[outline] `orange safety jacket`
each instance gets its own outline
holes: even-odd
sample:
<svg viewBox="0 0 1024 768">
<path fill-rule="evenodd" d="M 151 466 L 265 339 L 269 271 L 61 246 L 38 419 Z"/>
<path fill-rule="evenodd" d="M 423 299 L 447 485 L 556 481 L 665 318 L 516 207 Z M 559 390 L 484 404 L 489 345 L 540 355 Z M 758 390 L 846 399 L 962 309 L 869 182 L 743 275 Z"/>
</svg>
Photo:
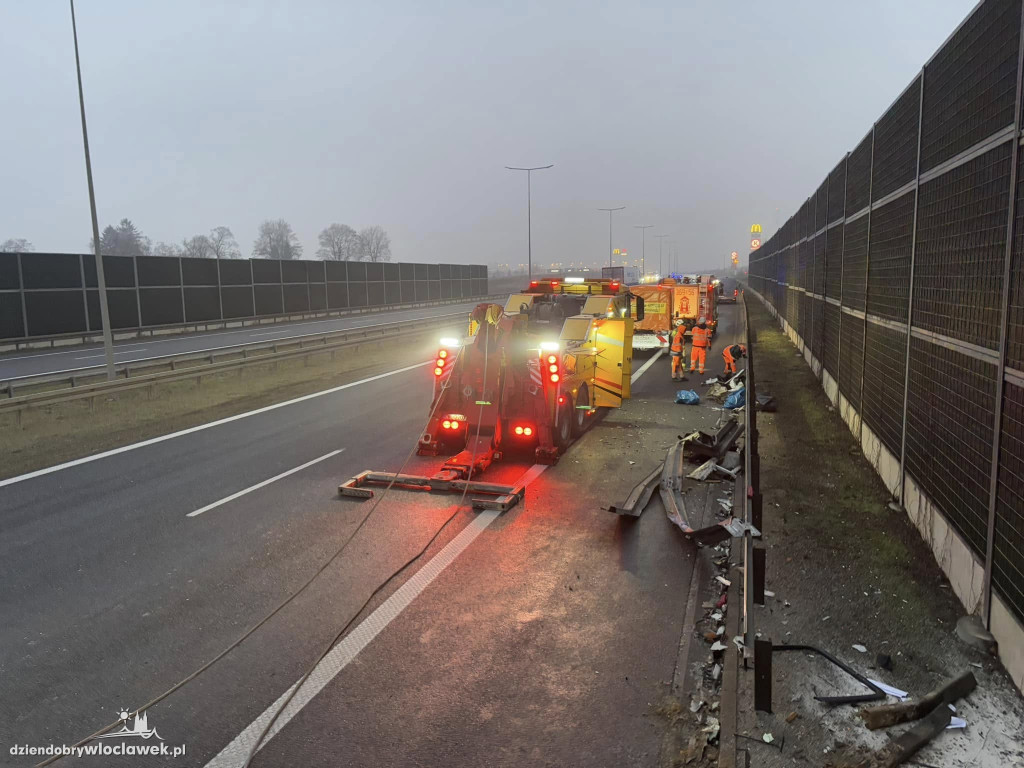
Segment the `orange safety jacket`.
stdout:
<svg viewBox="0 0 1024 768">
<path fill-rule="evenodd" d="M 678 355 L 682 353 L 684 344 L 685 330 L 684 326 L 679 326 L 673 331 L 670 352 L 673 354 Z"/>
<path fill-rule="evenodd" d="M 709 346 L 710 334 L 709 330 L 694 326 L 691 331 L 692 339 L 692 346 L 700 348 L 705 348 Z"/>
</svg>

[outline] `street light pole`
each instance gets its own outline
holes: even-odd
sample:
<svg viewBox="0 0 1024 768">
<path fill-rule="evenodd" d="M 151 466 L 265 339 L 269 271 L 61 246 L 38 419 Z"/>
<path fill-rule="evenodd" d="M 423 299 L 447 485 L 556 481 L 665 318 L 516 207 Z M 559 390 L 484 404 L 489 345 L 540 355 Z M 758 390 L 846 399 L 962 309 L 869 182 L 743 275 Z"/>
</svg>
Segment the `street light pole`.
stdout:
<svg viewBox="0 0 1024 768">
<path fill-rule="evenodd" d="M 654 236 L 659 240 L 659 275 L 664 278 L 663 261 L 663 243 L 665 238 L 670 236 L 666 234 L 664 234 Z"/>
<path fill-rule="evenodd" d="M 642 254 L 641 277 L 641 281 L 642 283 L 645 273 L 645 241 L 646 229 L 653 227 L 655 225 L 634 225 L 634 228 L 638 228 L 642 230 Z"/>
<path fill-rule="evenodd" d="M 100 248 L 100 240 L 87 131 L 83 89 L 73 0 L 70 0 L 78 87 L 88 190 L 89 195 L 98 291 L 107 380 L 113 380 L 116 375 L 114 363 L 104 269 Z"/>
<path fill-rule="evenodd" d="M 596 210 L 607 211 L 609 214 L 609 267 L 613 266 L 612 258 L 613 252 L 613 239 L 612 220 L 613 212 L 625 209 L 626 205 L 614 208 L 600 208 Z"/>
<path fill-rule="evenodd" d="M 524 171 L 527 173 L 528 187 L 528 280 L 532 280 L 532 202 L 531 179 L 532 171 L 552 168 L 553 164 L 544 166 L 527 168 L 515 167 L 504 167 L 510 170 Z"/>
</svg>

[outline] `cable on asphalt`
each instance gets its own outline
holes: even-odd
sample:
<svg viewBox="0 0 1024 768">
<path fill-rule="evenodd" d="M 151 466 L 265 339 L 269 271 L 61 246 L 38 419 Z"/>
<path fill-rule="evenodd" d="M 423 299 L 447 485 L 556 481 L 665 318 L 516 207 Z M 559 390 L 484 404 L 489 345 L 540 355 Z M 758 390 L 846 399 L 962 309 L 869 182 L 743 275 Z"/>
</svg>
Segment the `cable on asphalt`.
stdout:
<svg viewBox="0 0 1024 768">
<path fill-rule="evenodd" d="M 487 383 L 487 371 L 490 333 L 485 318 L 481 325 L 481 330 L 484 334 L 484 364 L 476 433 L 472 450 L 469 474 L 464 485 L 461 496 L 453 511 L 422 549 L 395 571 L 373 591 L 359 609 L 325 647 L 314 663 L 310 665 L 297 683 L 274 713 L 257 738 L 241 768 L 250 768 L 253 759 L 276 722 L 312 674 L 334 647 L 338 644 L 375 597 L 406 569 L 421 558 L 462 509 L 473 473 L 482 424 L 482 419 Z M 406 458 L 401 467 L 385 490 L 389 491 L 414 453 L 415 447 Z M 438 396 L 427 423 L 427 427 L 442 397 Z M 376 503 L 383 499 L 383 492 Z M 458 355 L 452 367 L 458 362 Z M 460 346 L 459 356 L 462 350 Z"/>
<path fill-rule="evenodd" d="M 289 604 L 314 582 L 343 552 L 369 519 L 377 507 L 394 485 L 416 450 L 414 446 L 390 482 L 376 498 L 357 526 L 336 552 L 329 557 L 306 581 L 257 622 L 219 653 L 180 681 L 135 710 L 130 712 L 133 717 L 164 700 L 206 671 L 241 644 Z M 101 736 L 124 721 L 120 720 L 111 723 L 72 745 L 71 752 Z M 353 618 L 357 617 L 373 597 L 389 582 L 409 565 L 421 556 L 422 552 L 395 572 L 382 584 L 378 586 Z M 442 526 L 426 546 L 431 544 L 460 510 L 468 487 L 464 489 L 460 503 L 453 514 Z M 58 753 L 37 764 L 34 768 L 42 768 L 53 763 L 67 755 Z M 441 400 L 439 395 L 427 418 L 426 427 L 428 427 Z M 452 366 L 462 354 L 461 345 Z M 450 385 L 447 380 L 442 386 L 442 391 Z M 262 733 L 253 754 L 263 739 Z M 271 725 L 280 713 L 279 711 L 271 722 Z M 308 672 L 303 678 L 303 683 L 308 677 Z M 476 436 L 479 437 L 479 423 Z M 346 629 L 351 625 L 351 621 L 346 625 Z M 249 764 L 250 755 L 245 764 Z M 423 429 L 420 434 L 427 430 Z M 302 686 L 298 685 L 295 690 Z"/>
</svg>

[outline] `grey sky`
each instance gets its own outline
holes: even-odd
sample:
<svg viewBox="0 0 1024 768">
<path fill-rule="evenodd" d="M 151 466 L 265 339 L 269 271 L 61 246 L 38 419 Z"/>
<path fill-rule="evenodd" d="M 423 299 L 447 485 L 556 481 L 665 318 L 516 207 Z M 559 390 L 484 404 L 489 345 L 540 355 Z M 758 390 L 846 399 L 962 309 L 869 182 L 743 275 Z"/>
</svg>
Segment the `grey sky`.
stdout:
<svg viewBox="0 0 1024 768">
<path fill-rule="evenodd" d="M 503 165 L 556 165 L 534 175 L 534 262 L 607 259 L 607 217 L 595 207 L 627 205 L 616 217 L 616 245 L 640 254 L 640 232 L 631 225 L 651 223 L 646 250 L 657 257 L 656 232 L 676 239 L 683 268 L 720 264 L 731 249 L 745 253 L 745 233 L 754 220 L 773 231 L 860 138 L 971 8 L 970 0 L 872 0 L 857 2 L 526 2 L 511 7 L 479 2 L 284 2 L 185 0 L 168 3 L 79 0 L 77 10 L 91 143 L 101 225 L 129 216 L 151 239 L 175 242 L 221 224 L 230 226 L 248 256 L 260 219 L 283 217 L 294 226 L 310 258 L 320 229 L 335 220 L 358 227 L 378 223 L 390 231 L 395 260 L 502 263 L 525 261 L 525 175 L 503 170 Z M 0 239 L 25 236 L 40 250 L 82 251 L 90 236 L 68 3 L 56 0 L 0 4 L 0 91 L 3 182 L 0 186 Z"/>
</svg>

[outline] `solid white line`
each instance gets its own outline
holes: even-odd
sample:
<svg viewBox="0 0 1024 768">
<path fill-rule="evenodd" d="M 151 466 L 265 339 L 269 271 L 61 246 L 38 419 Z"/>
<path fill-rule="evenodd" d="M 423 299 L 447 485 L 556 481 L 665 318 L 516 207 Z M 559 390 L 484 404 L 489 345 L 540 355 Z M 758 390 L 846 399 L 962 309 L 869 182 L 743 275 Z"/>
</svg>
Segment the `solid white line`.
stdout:
<svg viewBox="0 0 1024 768">
<path fill-rule="evenodd" d="M 100 453 L 52 466 L 0 481 L 0 487 L 6 486 L 101 459 L 228 423 L 259 414 L 375 381 L 433 364 L 433 360 L 430 360 L 373 376 L 368 378 L 320 391 L 282 402 L 178 431 Z"/>
<path fill-rule="evenodd" d="M 659 349 L 641 368 L 631 375 L 630 384 L 635 383 L 643 374 L 647 369 L 651 367 L 656 360 L 660 358 L 664 352 L 664 349 Z"/>
<path fill-rule="evenodd" d="M 316 667 L 279 716 L 261 744 L 261 749 L 324 688 L 448 566 L 500 515 L 495 509 L 478 513 L 460 533 L 333 648 Z M 236 768 L 243 765 L 256 740 L 298 683 L 297 681 L 214 757 L 206 764 L 206 768 Z M 548 465 L 534 465 L 516 483 L 528 482 L 541 474 Z"/>
<path fill-rule="evenodd" d="M 313 465 L 338 454 L 346 449 L 343 448 L 329 453 L 249 487 L 187 514 L 187 517 L 195 517 L 205 512 L 234 500 L 251 492 L 257 490 L 283 478 L 298 472 Z"/>
</svg>

